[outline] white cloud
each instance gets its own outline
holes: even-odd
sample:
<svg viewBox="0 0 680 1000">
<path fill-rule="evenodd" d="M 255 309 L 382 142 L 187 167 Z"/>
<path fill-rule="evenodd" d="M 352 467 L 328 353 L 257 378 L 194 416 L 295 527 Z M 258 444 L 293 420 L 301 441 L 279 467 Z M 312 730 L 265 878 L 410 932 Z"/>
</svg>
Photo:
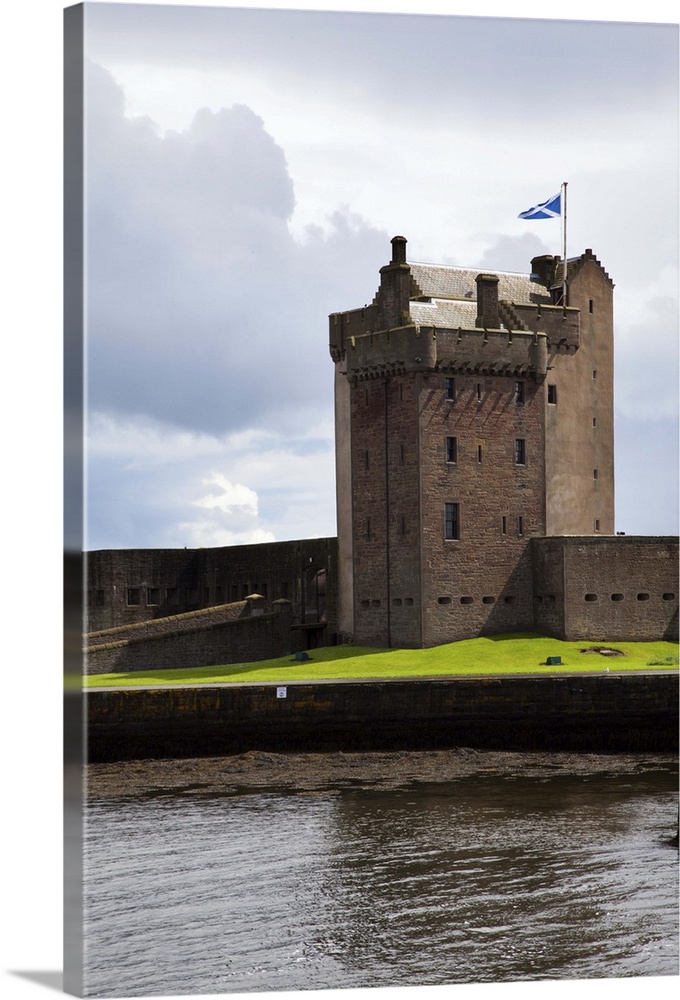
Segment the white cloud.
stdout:
<svg viewBox="0 0 680 1000">
<path fill-rule="evenodd" d="M 257 493 L 248 487 L 239 483 L 233 484 L 224 476 L 213 471 L 208 478 L 203 480 L 204 486 L 218 486 L 220 493 L 209 493 L 205 496 L 192 502 L 197 506 L 213 510 L 217 509 L 224 514 L 230 514 L 236 509 L 255 518 L 258 514 L 258 498 Z"/>
</svg>

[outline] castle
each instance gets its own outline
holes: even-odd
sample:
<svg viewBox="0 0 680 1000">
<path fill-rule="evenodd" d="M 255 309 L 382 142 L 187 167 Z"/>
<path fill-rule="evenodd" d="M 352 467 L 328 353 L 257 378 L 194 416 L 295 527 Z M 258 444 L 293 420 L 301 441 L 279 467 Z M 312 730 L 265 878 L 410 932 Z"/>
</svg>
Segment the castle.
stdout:
<svg viewBox="0 0 680 1000">
<path fill-rule="evenodd" d="M 607 641 L 678 637 L 677 539 L 615 535 L 613 440 L 613 282 L 591 250 L 566 261 L 547 255 L 533 258 L 529 275 L 407 262 L 406 239 L 396 236 L 372 304 L 330 316 L 329 350 L 335 366 L 335 394 L 338 538 L 195 550 L 131 550 L 88 553 L 88 613 L 93 669 L 129 669 L 147 660 L 154 641 L 158 666 L 174 662 L 171 636 L 190 635 L 182 650 L 185 665 L 199 636 L 213 639 L 193 655 L 206 663 L 256 659 L 294 649 L 346 641 L 381 647 L 425 647 L 485 634 L 532 630 L 561 638 Z"/>
</svg>

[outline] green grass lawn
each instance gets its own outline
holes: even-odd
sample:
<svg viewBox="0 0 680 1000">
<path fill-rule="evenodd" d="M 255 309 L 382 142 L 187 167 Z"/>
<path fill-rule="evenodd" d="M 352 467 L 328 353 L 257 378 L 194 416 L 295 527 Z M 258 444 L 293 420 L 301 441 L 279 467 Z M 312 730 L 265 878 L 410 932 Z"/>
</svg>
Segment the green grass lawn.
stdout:
<svg viewBox="0 0 680 1000">
<path fill-rule="evenodd" d="M 331 680 L 338 679 L 370 679 L 530 673 L 594 672 L 648 669 L 667 669 L 678 664 L 678 646 L 666 641 L 613 643 L 608 647 L 623 652 L 625 656 L 607 657 L 596 654 L 581 654 L 582 649 L 607 643 L 567 642 L 527 633 L 466 640 L 422 650 L 386 650 L 349 646 L 325 647 L 309 651 L 310 662 L 296 662 L 291 656 L 251 663 L 180 669 L 167 669 L 87 676 L 82 680 L 85 687 L 223 683 L 254 683 Z M 549 667 L 545 665 L 548 656 L 561 656 L 562 665 Z"/>
</svg>

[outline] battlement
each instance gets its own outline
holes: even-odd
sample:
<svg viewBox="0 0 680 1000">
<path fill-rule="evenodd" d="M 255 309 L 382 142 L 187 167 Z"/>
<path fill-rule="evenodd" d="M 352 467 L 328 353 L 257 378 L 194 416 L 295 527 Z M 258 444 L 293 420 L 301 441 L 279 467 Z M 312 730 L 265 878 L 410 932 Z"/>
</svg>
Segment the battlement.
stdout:
<svg viewBox="0 0 680 1000">
<path fill-rule="evenodd" d="M 441 329 L 411 325 L 393 329 L 349 337 L 345 347 L 347 377 L 350 381 L 361 380 L 419 371 L 525 377 L 544 380 L 547 370 L 547 337 L 543 334 L 524 332 L 509 333 L 503 330 Z"/>
</svg>

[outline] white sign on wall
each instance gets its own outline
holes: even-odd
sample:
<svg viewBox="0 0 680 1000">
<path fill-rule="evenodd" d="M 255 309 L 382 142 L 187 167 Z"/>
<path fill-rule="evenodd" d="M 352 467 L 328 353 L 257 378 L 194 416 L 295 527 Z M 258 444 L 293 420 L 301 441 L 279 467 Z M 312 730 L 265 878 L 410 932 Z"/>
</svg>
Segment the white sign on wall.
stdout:
<svg viewBox="0 0 680 1000">
<path fill-rule="evenodd" d="M 277 687 L 276 694 L 277 698 L 286 698 L 287 696 L 287 688 L 285 687 Z"/>
</svg>

